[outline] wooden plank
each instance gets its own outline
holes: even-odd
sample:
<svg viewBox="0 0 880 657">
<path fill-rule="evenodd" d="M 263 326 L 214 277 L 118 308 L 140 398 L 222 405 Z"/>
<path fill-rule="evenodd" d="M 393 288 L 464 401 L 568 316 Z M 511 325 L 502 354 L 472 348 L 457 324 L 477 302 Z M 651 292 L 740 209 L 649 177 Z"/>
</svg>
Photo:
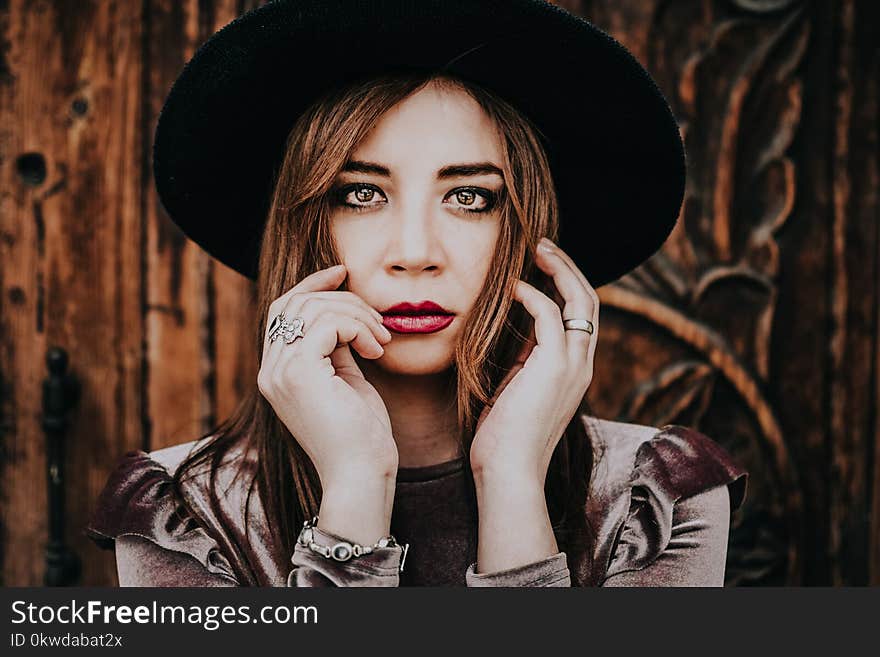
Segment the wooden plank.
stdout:
<svg viewBox="0 0 880 657">
<path fill-rule="evenodd" d="M 68 350 L 72 372 L 81 380 L 83 396 L 72 419 L 67 462 L 67 523 L 69 544 L 83 557 L 85 582 L 106 581 L 114 576 L 112 560 L 94 557 L 96 548 L 81 532 L 114 457 L 139 444 L 141 427 L 140 386 L 141 315 L 140 308 L 140 3 L 75 3 L 19 0 L 10 4 L 6 15 L 9 73 L 3 86 L 3 126 L 15 126 L 2 134 L 4 197 L 2 218 L 5 249 L 2 260 L 4 297 L 16 301 L 3 307 L 3 332 L 6 358 L 2 366 L 12 384 L 12 410 L 17 423 L 5 439 L 13 465 L 4 471 L 4 522 L 7 540 L 3 568 L 6 584 L 41 584 L 46 523 L 44 436 L 39 423 L 45 348 L 53 344 Z M 16 173 L 16 159 L 30 150 L 45 158 L 46 180 L 29 187 Z"/>
<path fill-rule="evenodd" d="M 214 290 L 216 311 L 213 322 L 215 339 L 216 367 L 216 418 L 221 421 L 232 413 L 248 391 L 256 385 L 258 365 L 253 335 L 257 321 L 255 284 L 231 269 L 221 265 L 214 265 Z"/>
<path fill-rule="evenodd" d="M 2 421 L 2 523 L 3 545 L 2 581 L 4 586 L 37 583 L 42 575 L 42 567 L 37 556 L 46 536 L 44 453 L 41 431 L 37 419 L 40 409 L 40 360 L 47 344 L 42 322 L 45 238 L 41 198 L 47 188 L 46 177 L 57 180 L 59 174 L 54 162 L 47 164 L 36 125 L 24 120 L 25 114 L 33 115 L 45 101 L 45 90 L 35 89 L 30 83 L 35 70 L 43 65 L 29 48 L 46 44 L 50 39 L 49 27 L 32 18 L 19 1 L 6 6 L 0 15 L 2 40 L 0 75 L 0 204 L 0 389 L 0 409 Z"/>
<path fill-rule="evenodd" d="M 872 386 L 876 379 L 877 326 L 875 322 L 879 286 L 877 254 L 878 235 L 876 189 L 877 181 L 876 95 L 873 102 L 874 114 L 867 110 L 871 104 L 870 98 L 863 95 L 869 83 L 859 62 L 877 60 L 877 45 L 866 40 L 860 41 L 858 25 L 867 18 L 858 16 L 858 3 L 849 0 L 840 3 L 837 30 L 836 84 L 834 133 L 835 145 L 832 163 L 834 266 L 831 294 L 834 309 L 830 347 L 834 367 L 831 385 L 831 520 L 830 553 L 834 585 L 864 585 L 868 583 L 871 534 L 869 523 L 872 493 L 870 464 L 876 459 L 875 402 Z"/>
<path fill-rule="evenodd" d="M 214 333 L 217 301 L 211 291 L 219 288 L 213 277 L 215 263 L 180 231 L 161 208 L 150 169 L 147 184 L 147 289 L 148 375 L 147 386 L 149 428 L 146 445 L 154 449 L 195 439 L 213 425 L 217 417 L 216 337 Z M 157 118 L 168 91 L 185 63 L 199 45 L 217 29 L 238 15 L 235 3 L 228 0 L 213 2 L 157 0 L 150 3 L 147 28 L 149 35 L 146 57 L 149 71 L 148 112 L 148 130 L 151 144 Z M 238 318 L 226 318 L 236 324 Z"/>
<path fill-rule="evenodd" d="M 867 576 L 860 581 L 850 578 L 852 584 L 880 586 L 880 225 L 877 220 L 880 216 L 880 128 L 876 119 L 880 114 L 880 43 L 877 38 L 877 27 L 880 23 L 880 7 L 879 3 L 860 2 L 855 5 L 853 75 L 853 124 L 849 172 L 852 182 L 852 207 L 851 218 L 855 231 L 856 251 L 847 255 L 858 278 L 852 285 L 858 292 L 854 322 L 859 329 L 857 351 L 853 355 L 863 376 L 850 381 L 855 393 L 852 406 L 856 411 L 857 425 L 865 432 L 863 454 L 867 485 L 862 498 L 867 506 L 860 515 L 854 508 L 852 518 L 859 526 L 867 562 L 864 567 Z"/>
<path fill-rule="evenodd" d="M 145 180 L 147 241 L 146 246 L 147 275 L 146 288 L 147 373 L 146 385 L 148 432 L 145 438 L 145 448 L 153 449 L 193 439 L 203 426 L 204 378 L 205 363 L 201 353 L 205 329 L 201 320 L 207 263 L 197 247 L 188 240 L 167 217 L 158 200 L 150 166 Z M 167 1 L 150 1 L 145 28 L 148 35 L 144 56 L 148 75 L 146 131 L 151 144 L 157 118 L 168 90 L 191 53 L 195 36 L 188 34 L 187 17 L 197 10 L 195 2 Z"/>
</svg>

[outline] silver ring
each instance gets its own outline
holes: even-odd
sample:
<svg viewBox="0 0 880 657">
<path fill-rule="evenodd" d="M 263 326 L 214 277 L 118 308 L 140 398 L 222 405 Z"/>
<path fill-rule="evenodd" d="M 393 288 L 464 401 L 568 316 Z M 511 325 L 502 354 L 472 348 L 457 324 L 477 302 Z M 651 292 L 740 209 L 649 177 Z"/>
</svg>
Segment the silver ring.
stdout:
<svg viewBox="0 0 880 657">
<path fill-rule="evenodd" d="M 593 334 L 594 330 L 593 324 L 590 320 L 582 319 L 564 319 L 563 323 L 565 330 L 579 330 L 587 332 L 589 334 Z"/>
<path fill-rule="evenodd" d="M 284 340 L 285 344 L 290 344 L 298 338 L 304 337 L 303 331 L 304 321 L 302 317 L 296 317 L 292 321 L 288 321 L 284 313 L 282 312 L 271 320 L 268 336 L 271 345 L 279 336 Z"/>
</svg>

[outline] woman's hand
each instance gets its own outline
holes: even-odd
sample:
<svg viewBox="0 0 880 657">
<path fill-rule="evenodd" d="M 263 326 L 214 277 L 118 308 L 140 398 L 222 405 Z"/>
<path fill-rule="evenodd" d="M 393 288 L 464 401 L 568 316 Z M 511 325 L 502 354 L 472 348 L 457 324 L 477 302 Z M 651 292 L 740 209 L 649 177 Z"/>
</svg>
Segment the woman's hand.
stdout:
<svg viewBox="0 0 880 657">
<path fill-rule="evenodd" d="M 537 266 L 552 278 L 564 304 L 562 313 L 557 303 L 524 281 L 517 281 L 515 297 L 535 319 L 533 333 L 478 420 L 476 432 L 470 451 L 470 459 L 475 481 L 479 516 L 477 562 L 477 573 L 496 572 L 536 563 L 558 553 L 558 547 L 549 517 L 544 490 L 546 475 L 553 451 L 591 382 L 598 325 L 599 302 L 596 293 L 567 254 L 547 240 L 541 241 L 550 248 L 549 252 L 538 249 Z M 579 330 L 564 330 L 563 319 L 590 319 L 594 327 L 593 335 Z"/>
<path fill-rule="evenodd" d="M 470 452 L 470 458 L 475 479 L 502 479 L 506 482 L 536 481 L 543 485 L 552 454 L 566 426 L 576 411 L 592 380 L 594 355 L 598 333 L 599 298 L 595 291 L 571 258 L 549 240 L 543 239 L 540 244 L 550 247 L 546 252 L 539 245 L 536 265 L 551 277 L 564 303 L 561 313 L 557 303 L 524 281 L 517 281 L 515 297 L 534 318 L 534 330 L 515 363 L 495 392 L 491 403 L 480 416 Z M 588 319 L 593 323 L 594 333 L 564 329 L 562 319 Z"/>
<path fill-rule="evenodd" d="M 389 416 L 383 401 L 375 388 L 366 381 L 351 352 L 351 346 L 364 358 L 375 359 L 381 357 L 392 335 L 382 324 L 382 315 L 356 294 L 336 290 L 346 276 L 345 266 L 339 265 L 311 274 L 273 302 L 268 311 L 267 328 L 275 316 L 283 311 L 288 322 L 299 316 L 304 319 L 303 336 L 286 345 L 282 338 L 265 343 L 258 379 L 259 390 L 311 459 L 320 477 L 323 491 L 319 523 L 322 529 L 356 541 L 373 542 L 388 533 L 398 459 Z"/>
</svg>

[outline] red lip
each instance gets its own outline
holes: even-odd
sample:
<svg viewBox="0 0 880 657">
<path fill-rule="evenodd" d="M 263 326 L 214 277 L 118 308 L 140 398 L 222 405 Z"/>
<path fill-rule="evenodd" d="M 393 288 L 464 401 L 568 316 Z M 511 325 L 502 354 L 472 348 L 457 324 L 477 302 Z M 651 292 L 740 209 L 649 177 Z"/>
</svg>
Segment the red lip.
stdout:
<svg viewBox="0 0 880 657">
<path fill-rule="evenodd" d="M 383 325 L 390 330 L 400 333 L 433 333 L 447 327 L 454 320 L 455 315 L 446 310 L 441 306 L 431 301 L 424 301 L 416 304 L 405 302 L 394 305 L 382 311 L 383 319 Z"/>
<path fill-rule="evenodd" d="M 382 315 L 448 315 L 452 314 L 441 306 L 429 300 L 427 300 L 416 304 L 405 302 L 400 303 L 381 311 Z"/>
</svg>

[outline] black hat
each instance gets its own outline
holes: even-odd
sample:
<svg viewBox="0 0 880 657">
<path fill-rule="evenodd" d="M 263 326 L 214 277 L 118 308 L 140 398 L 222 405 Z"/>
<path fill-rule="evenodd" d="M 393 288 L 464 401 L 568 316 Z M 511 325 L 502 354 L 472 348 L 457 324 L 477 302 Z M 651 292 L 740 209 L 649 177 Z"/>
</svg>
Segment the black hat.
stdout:
<svg viewBox="0 0 880 657">
<path fill-rule="evenodd" d="M 411 71 L 444 72 L 475 83 L 503 97 L 537 126 L 549 159 L 560 205 L 560 245 L 572 256 L 594 287 L 610 282 L 635 268 L 659 249 L 676 222 L 684 192 L 685 154 L 678 127 L 666 101 L 649 74 L 622 45 L 594 25 L 542 0 L 277 0 L 243 15 L 220 30 L 199 48 L 173 85 L 158 120 L 153 155 L 155 181 L 164 208 L 185 234 L 216 258 L 250 278 L 256 277 L 259 247 L 275 178 L 283 157 L 287 136 L 298 116 L 321 95 L 338 85 L 385 73 Z"/>
</svg>

